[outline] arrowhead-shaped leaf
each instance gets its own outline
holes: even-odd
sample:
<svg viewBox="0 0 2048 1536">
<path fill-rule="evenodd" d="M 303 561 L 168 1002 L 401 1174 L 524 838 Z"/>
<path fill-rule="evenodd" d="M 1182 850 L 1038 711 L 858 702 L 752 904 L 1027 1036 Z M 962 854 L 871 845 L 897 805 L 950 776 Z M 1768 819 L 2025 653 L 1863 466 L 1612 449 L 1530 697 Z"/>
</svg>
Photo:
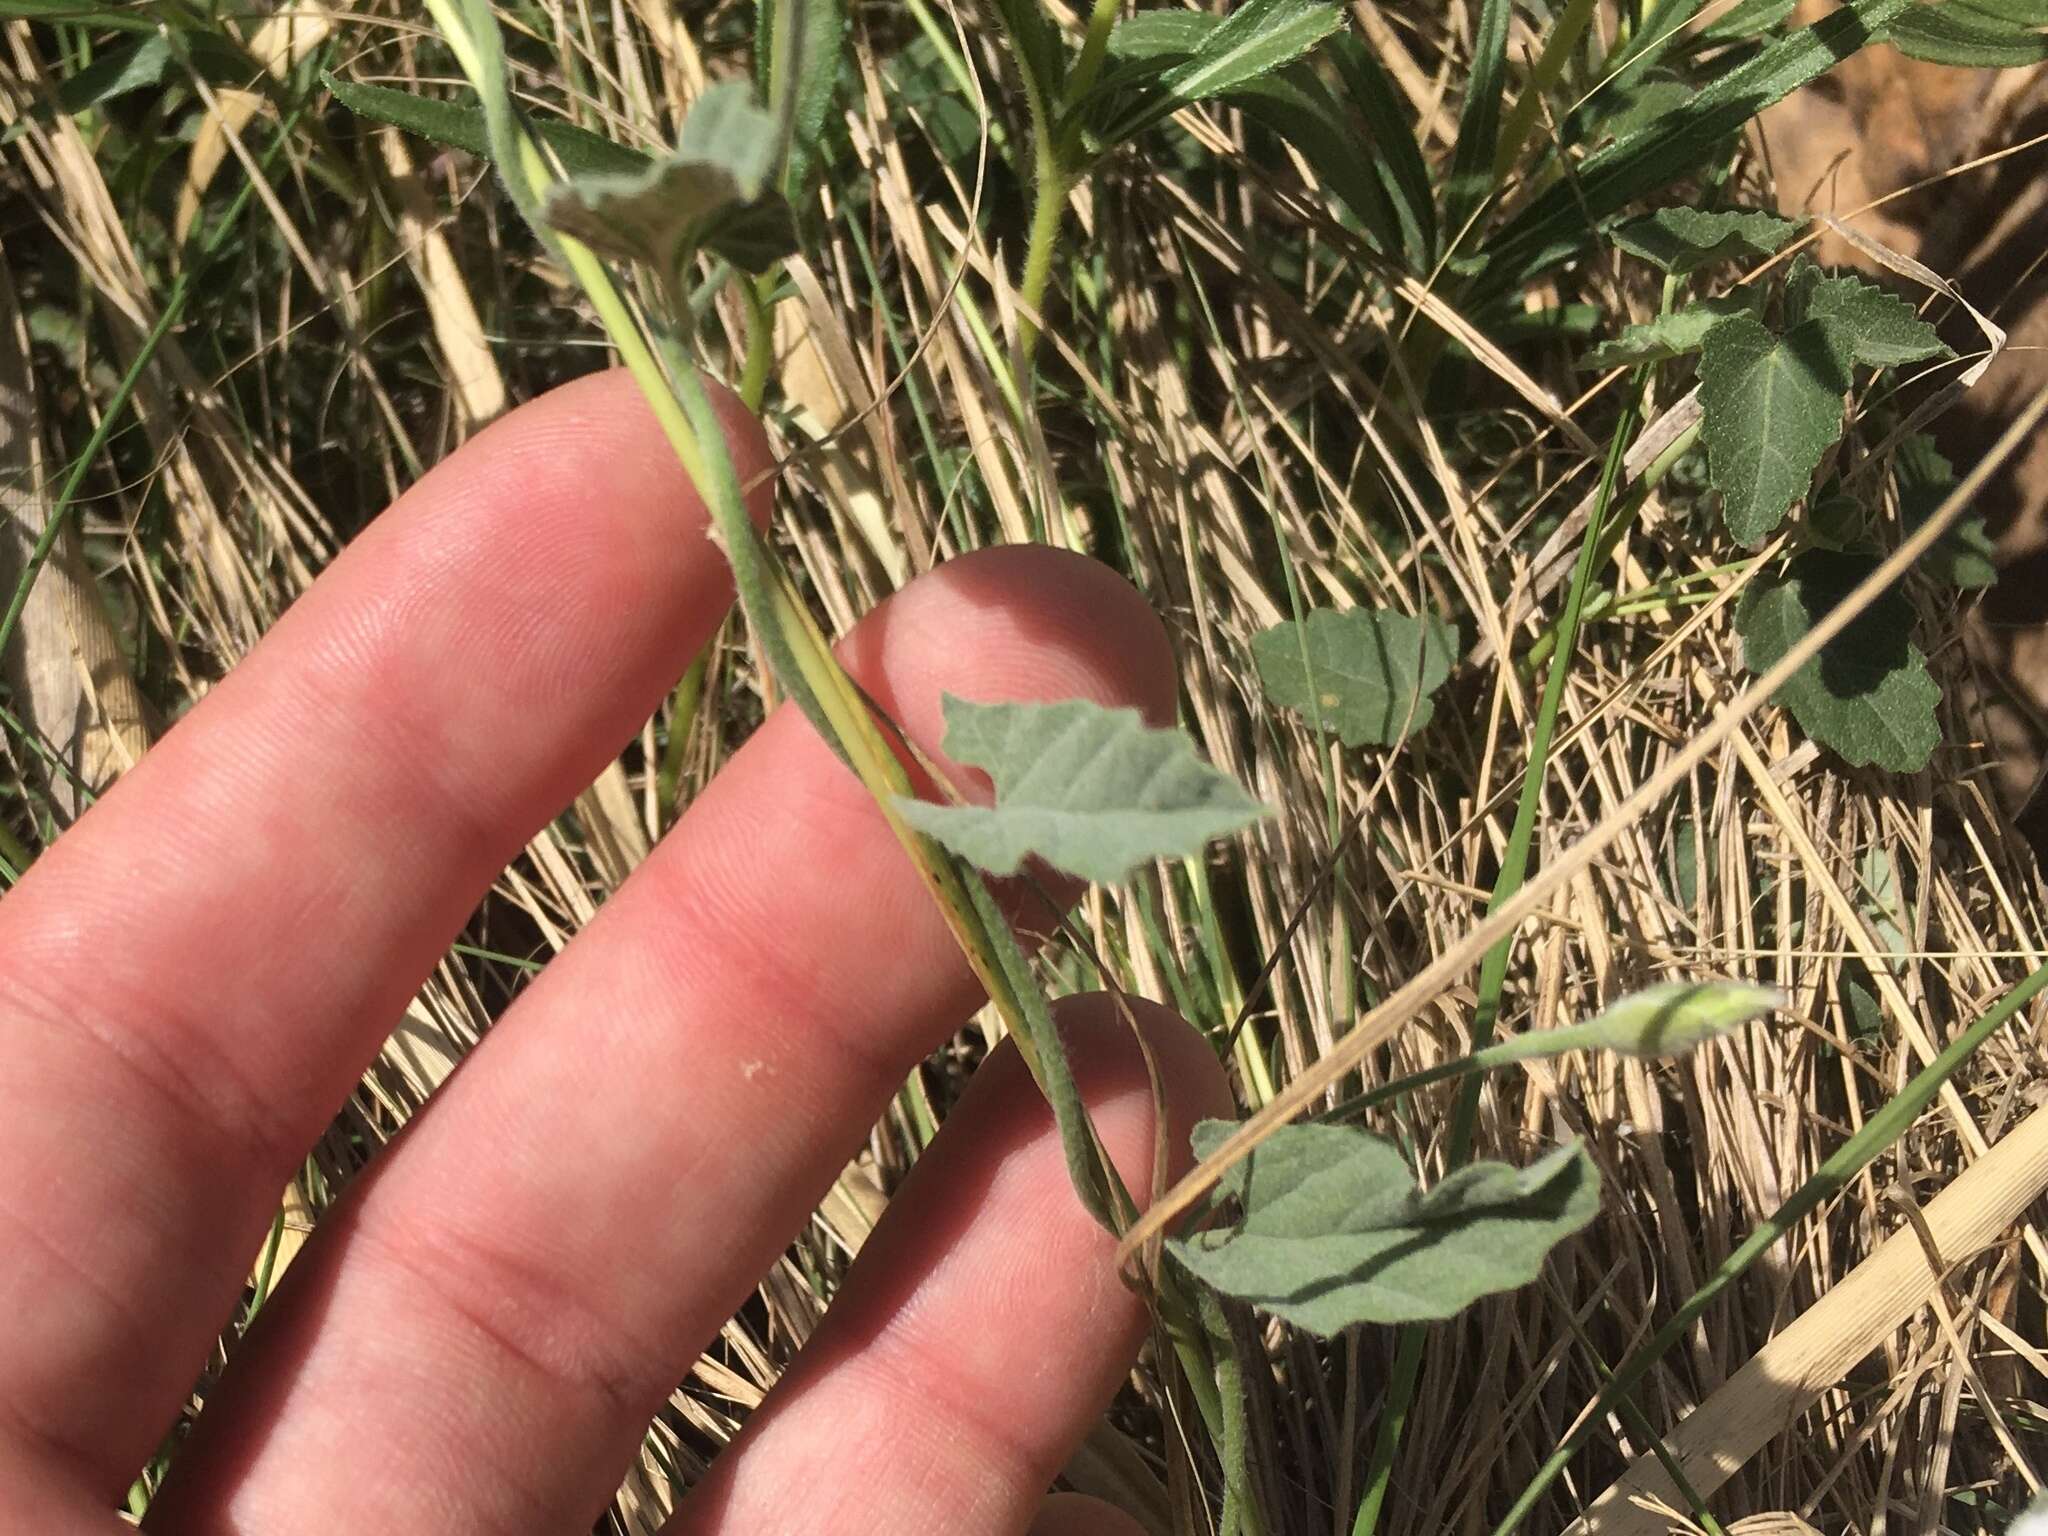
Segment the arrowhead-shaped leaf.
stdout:
<svg viewBox="0 0 2048 1536">
<path fill-rule="evenodd" d="M 1293 1125 L 1278 1131 L 1232 1171 L 1221 1187 L 1243 1207 L 1238 1226 L 1171 1242 L 1176 1256 L 1206 1284 L 1326 1337 L 1355 1324 L 1434 1320 L 1449 1317 L 1483 1296 L 1532 1282 L 1553 1245 L 1590 1222 L 1599 1207 L 1599 1176 L 1589 1156 L 1577 1145 L 1562 1147 L 1526 1169 L 1484 1162 L 1458 1170 L 1427 1191 L 1420 1190 L 1400 1153 L 1389 1143 L 1353 1126 Z M 1197 1127 L 1194 1143 L 1198 1156 L 1212 1152 L 1235 1127 L 1211 1120 Z"/>
<path fill-rule="evenodd" d="M 1881 596 L 1784 686 L 1777 697 L 1808 735 L 1856 766 L 1874 765 L 1896 772 L 1912 772 L 1926 766 L 1940 737 L 1936 713 L 1941 691 L 1927 669 L 1924 656 L 1909 640 L 1914 614 L 1906 599 L 1894 590 Z M 1851 554 L 1815 550 L 1796 559 L 1782 579 L 1754 584 L 1744 594 L 1735 620 L 1744 643 L 1744 662 L 1754 673 L 1768 669 L 1875 567 L 1875 560 Z"/>
<path fill-rule="evenodd" d="M 1433 713 L 1432 693 L 1447 679 L 1456 649 L 1456 632 L 1449 623 L 1431 614 L 1417 616 L 1377 609 L 1312 610 L 1300 624 L 1286 621 L 1252 638 L 1253 659 L 1269 697 L 1333 729 L 1345 744 L 1393 746 L 1428 723 Z"/>
<path fill-rule="evenodd" d="M 1727 210 L 1710 212 L 1684 207 L 1666 207 L 1622 224 L 1611 231 L 1615 244 L 1673 274 L 1685 274 L 1714 263 L 1735 259 L 1761 259 L 1776 253 L 1798 228 L 1797 223 L 1762 211 Z"/>
<path fill-rule="evenodd" d="M 1753 547 L 1775 530 L 1794 501 L 1806 493 L 1816 465 L 1841 433 L 1842 405 L 1850 380 L 1820 321 L 1806 321 L 1780 338 L 1755 319 L 1738 315 L 1710 329 L 1704 341 L 1700 363 L 1701 434 L 1707 449 L 1710 481 L 1722 494 L 1726 525 L 1739 543 Z"/>
<path fill-rule="evenodd" d="M 1623 365 L 1662 360 L 1701 349 L 1708 332 L 1729 317 L 1754 314 L 1756 296 L 1746 288 L 1733 293 L 1711 297 L 1644 322 L 1631 324 L 1616 338 L 1588 350 L 1580 366 L 1603 369 Z"/>
<path fill-rule="evenodd" d="M 776 130 L 773 118 L 756 104 L 750 86 L 731 80 L 711 87 L 692 105 L 676 150 L 635 173 L 580 177 L 553 188 L 543 212 L 548 224 L 609 257 L 643 261 L 668 274 L 723 224 L 752 216 L 775 168 Z M 750 236 L 741 249 L 755 254 L 759 242 Z"/>
<path fill-rule="evenodd" d="M 1587 1045 L 1641 1058 L 1659 1058 L 1679 1055 L 1784 1005 L 1784 997 L 1770 988 L 1724 980 L 1662 982 L 1621 999 L 1584 1026 Z"/>
<path fill-rule="evenodd" d="M 1116 884 L 1149 859 L 1196 856 L 1210 839 L 1238 830 L 1267 812 L 1229 777 L 1200 760 L 1184 731 L 1148 728 L 1134 709 L 1108 709 L 1080 698 L 1045 704 L 975 704 L 947 696 L 945 752 L 956 761 L 988 771 L 996 786 L 994 807 L 960 806 L 900 799 L 897 806 L 910 824 L 983 869 L 999 875 L 1013 874 L 1032 856 L 1085 880 Z"/>
</svg>

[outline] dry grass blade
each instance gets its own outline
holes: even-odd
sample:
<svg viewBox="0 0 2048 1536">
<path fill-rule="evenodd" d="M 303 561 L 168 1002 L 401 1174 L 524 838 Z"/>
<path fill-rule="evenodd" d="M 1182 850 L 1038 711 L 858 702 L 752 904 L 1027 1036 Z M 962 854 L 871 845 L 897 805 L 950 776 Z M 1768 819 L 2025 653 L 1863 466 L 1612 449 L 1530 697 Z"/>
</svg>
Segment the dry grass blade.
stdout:
<svg viewBox="0 0 2048 1536">
<path fill-rule="evenodd" d="M 1667 1434 L 1663 1442 L 1695 1491 L 1707 1497 L 1772 1437 L 1787 1432 L 1814 1402 L 1933 1298 L 1948 1275 L 1991 1245 L 2048 1190 L 2048 1108 L 2035 1110 L 1923 1209 L 1924 1232 L 1906 1223 Z M 1654 1512 L 1654 1501 L 1683 1502 L 1662 1463 L 1646 1452 L 1592 1504 L 1567 1536 L 1662 1536 L 1669 1523 Z M 1948 1269 L 1931 1267 L 1925 1238 L 1931 1238 Z"/>
<path fill-rule="evenodd" d="M 75 522 L 75 508 L 65 510 L 46 564 L 22 609 L 17 639 L 3 660 L 21 721 L 44 754 L 33 766 L 60 821 L 68 822 L 148 749 L 144 702 L 89 568 Z M 0 592 L 11 597 L 57 510 L 53 501 L 41 408 L 30 360 L 29 336 L 11 273 L 0 257 Z"/>
<path fill-rule="evenodd" d="M 1713 721 L 1575 844 L 1539 872 L 1511 900 L 1471 930 L 1359 1022 L 1354 1029 L 1233 1134 L 1220 1148 L 1149 1209 L 1121 1240 L 1118 1260 L 1123 1264 L 1162 1233 L 1275 1129 L 1305 1113 L 1359 1066 L 1370 1051 L 1412 1019 L 1481 958 L 1488 948 L 1534 913 L 1712 756 L 1757 709 L 1935 544 L 1964 513 L 1990 477 L 2048 415 L 2048 386 L 2044 386 L 2009 426 L 1992 453 L 1970 471 L 1933 514 L 1770 668 L 1720 711 Z"/>
</svg>

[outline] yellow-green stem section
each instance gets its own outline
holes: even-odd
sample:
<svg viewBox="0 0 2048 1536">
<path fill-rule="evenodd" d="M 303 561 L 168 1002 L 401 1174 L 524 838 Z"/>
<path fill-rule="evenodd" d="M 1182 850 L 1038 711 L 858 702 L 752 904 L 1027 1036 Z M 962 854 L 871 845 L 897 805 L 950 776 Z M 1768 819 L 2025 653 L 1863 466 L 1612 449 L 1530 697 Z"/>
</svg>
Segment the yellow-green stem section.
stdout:
<svg viewBox="0 0 2048 1536">
<path fill-rule="evenodd" d="M 908 777 L 808 612 L 790 589 L 785 571 L 761 548 L 775 579 L 775 622 L 841 749 L 939 904 L 970 964 L 997 1005 L 1035 1078 L 1041 1071 L 1019 1004 L 1010 990 L 950 861 L 904 822 L 893 806 L 896 797 L 911 792 Z M 601 260 L 583 243 L 561 236 L 562 255 L 643 394 L 693 486 L 712 486 L 705 449 L 675 391 L 686 383 L 670 379 Z M 479 53 L 450 0 L 428 0 L 429 8 L 472 84 L 486 92 Z M 516 169 L 535 198 L 555 179 L 538 144 L 521 134 Z"/>
<path fill-rule="evenodd" d="M 1041 132 L 1034 123 L 1035 159 L 1034 201 L 1025 262 L 1018 295 L 1024 313 L 1020 316 L 1020 352 L 1027 365 L 1034 354 L 1040 328 L 1032 317 L 1042 312 L 1050 280 L 1068 189 L 1049 124 Z"/>
</svg>

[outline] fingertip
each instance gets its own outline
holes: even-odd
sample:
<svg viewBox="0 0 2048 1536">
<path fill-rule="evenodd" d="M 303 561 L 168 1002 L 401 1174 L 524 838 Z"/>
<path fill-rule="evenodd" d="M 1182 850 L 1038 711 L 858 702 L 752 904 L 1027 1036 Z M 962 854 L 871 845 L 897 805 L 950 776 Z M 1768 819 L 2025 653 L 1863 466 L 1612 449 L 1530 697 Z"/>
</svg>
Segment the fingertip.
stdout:
<svg viewBox="0 0 2048 1536">
<path fill-rule="evenodd" d="M 1130 1513 L 1104 1500 L 1084 1494 L 1063 1492 L 1050 1495 L 1042 1503 L 1028 1530 L 1027 1536 L 1152 1536 L 1145 1525 Z"/>
<path fill-rule="evenodd" d="M 1083 698 L 1110 707 L 1134 707 L 1154 726 L 1170 724 L 1175 714 L 1176 674 L 1168 633 L 1150 605 L 1122 576 L 1089 557 L 1043 545 L 1010 545 L 978 550 L 949 560 L 894 596 L 848 639 L 847 664 L 892 718 L 923 743 L 937 743 L 944 735 L 942 696 L 950 694 L 981 703 Z"/>
<path fill-rule="evenodd" d="M 473 486 L 484 475 L 518 504 L 529 490 L 578 486 L 616 501 L 631 501 L 630 489 L 664 483 L 692 529 L 702 526 L 702 505 L 658 417 L 630 371 L 613 367 L 567 381 L 495 420 L 452 460 Z M 704 384 L 722 428 L 738 480 L 747 490 L 748 511 L 757 524 L 765 524 L 771 510 L 775 460 L 762 423 L 728 387 L 706 376 Z M 431 485 L 444 471 L 438 468 L 421 485 Z"/>
</svg>

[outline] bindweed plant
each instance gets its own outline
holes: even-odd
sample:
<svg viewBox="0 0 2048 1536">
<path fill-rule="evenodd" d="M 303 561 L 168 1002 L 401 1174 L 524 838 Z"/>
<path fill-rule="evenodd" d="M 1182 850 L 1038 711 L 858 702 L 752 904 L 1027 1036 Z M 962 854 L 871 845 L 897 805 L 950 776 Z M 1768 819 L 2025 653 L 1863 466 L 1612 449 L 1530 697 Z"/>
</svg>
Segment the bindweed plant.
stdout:
<svg viewBox="0 0 2048 1536">
<path fill-rule="evenodd" d="M 333 44 L 269 65 L 188 6 L 64 9 L 65 77 L 13 131 L 76 121 L 145 187 L 153 130 L 207 118 L 201 91 L 259 84 L 281 128 L 256 161 L 356 196 L 319 84 L 356 117 L 489 162 L 529 234 L 496 232 L 497 199 L 472 198 L 463 216 L 583 301 L 498 308 L 570 329 L 595 316 L 711 512 L 771 694 L 793 702 L 869 790 L 1052 1103 L 1078 1195 L 1114 1231 L 1160 1322 L 1146 1454 L 1197 1471 L 1167 1527 L 1259 1531 L 1561 1527 L 1597 1454 L 1658 1453 L 1665 1408 L 1712 1392 L 1739 1279 L 1768 1290 L 1758 1340 L 1801 1300 L 1787 1250 L 1857 1252 L 1871 1224 L 1847 1199 L 1930 1105 L 1974 1130 L 1957 1075 L 2044 985 L 1923 960 L 1939 940 L 2035 964 L 2026 900 L 1995 890 L 1994 952 L 1927 873 L 1946 840 L 1973 840 L 1946 613 L 1993 580 L 1979 464 L 1956 470 L 1929 432 L 2004 346 L 1941 277 L 1886 249 L 1853 274 L 1813 260 L 1821 236 L 1862 237 L 1773 207 L 1743 137 L 1761 112 L 1881 41 L 1938 65 L 2015 66 L 2043 57 L 2032 0 L 1852 0 L 1804 27 L 1787 1 L 1352 7 L 1321 1 L 867 6 L 795 0 L 563 20 L 562 9 L 429 0 L 438 40 L 385 80 L 458 68 L 466 89 L 374 84 Z M 990 806 L 953 796 L 841 669 L 791 528 L 756 532 L 704 388 L 717 375 L 758 411 L 795 393 L 778 327 L 832 302 L 893 384 L 862 407 L 901 426 L 925 555 L 996 537 L 1069 541 L 1140 572 L 1193 653 L 1182 730 L 1083 703 L 945 705 L 947 754 L 994 781 Z M 1083 1113 L 1046 999 L 1095 970 L 1119 987 L 1157 980 L 1235 1067 L 1245 1119 L 1200 1127 L 1197 1169 L 1171 1191 L 1121 1190 Z M 536 110 L 508 55 L 602 77 L 660 24 L 692 29 L 704 81 L 656 153 Z M 181 274 L 133 369 L 108 379 L 49 541 L 144 378 L 251 200 L 247 183 L 186 248 L 137 221 L 144 261 Z M 1093 883 L 1107 919 L 1036 960 L 1014 938 L 991 887 L 1037 867 Z M 667 711 L 651 827 L 674 819 L 690 722 L 717 703 L 700 662 Z M 1886 806 L 1867 848 L 1826 810 L 1777 811 L 1790 771 Z M 1481 1371 L 1525 1426 L 1494 1437 L 1485 1403 L 1432 1404 L 1427 1384 Z M 1626 1136 L 1615 1082 L 1689 1117 Z M 1769 1152 L 1721 1206 L 1711 1195 L 1731 1139 Z M 1514 1442 L 1461 1492 L 1447 1449 Z M 1775 1115 L 1806 1097 L 1812 1156 L 1791 1156 Z M 1716 1072 L 1744 1101 L 1721 1114 L 1693 1102 Z M 0 818 L 0 878 L 35 856 Z M 1753 1092 L 1745 1075 L 1762 1056 L 1797 1064 Z M 1641 678 L 1700 711 L 1652 711 Z M 1705 1529 L 1712 1491 L 1676 1482 Z"/>
<path fill-rule="evenodd" d="M 1223 1471 L 1223 1529 L 1271 1528 L 1237 1393 L 1245 1337 L 1228 1310 L 1248 1305 L 1324 1338 L 1367 1324 L 1406 1324 L 1355 1530 L 1374 1529 L 1419 1363 L 1420 1324 L 1538 1278 L 1548 1254 L 1599 1210 L 1599 1172 L 1584 1147 L 1567 1144 L 1523 1167 L 1466 1160 L 1481 1075 L 1516 1063 L 1580 1050 L 1676 1055 L 1782 1004 L 1768 989 L 1711 981 L 1652 987 L 1585 1024 L 1492 1042 L 1559 709 L 1580 626 L 1614 610 L 1594 581 L 1655 485 L 1698 443 L 1732 556 L 1768 545 L 1737 616 L 1748 662 L 1812 738 L 1849 763 L 1912 772 L 1934 751 L 1939 690 L 1913 642 L 1860 492 L 1888 475 L 1933 571 L 1966 587 L 1988 579 L 1981 528 L 1963 520 L 1951 473 L 1911 416 L 1855 463 L 1842 444 L 1845 400 L 1887 372 L 1951 357 L 1932 326 L 1887 289 L 1781 256 L 1798 224 L 1721 195 L 1731 136 L 1750 117 L 1899 22 L 1928 50 L 1903 0 L 1854 0 L 1816 26 L 1777 33 L 1778 12 L 1745 6 L 1700 30 L 1680 3 L 1638 18 L 1614 40 L 1602 74 L 1617 87 L 1539 136 L 1535 111 L 1585 37 L 1592 6 L 1566 6 L 1512 109 L 1504 102 L 1509 4 L 1485 0 L 1449 174 L 1434 186 L 1385 70 L 1331 3 L 1249 0 L 1222 15 L 1093 4 L 1073 37 L 1033 0 L 994 0 L 1024 104 L 1030 210 L 1010 316 L 1007 395 L 1027 426 L 1037 415 L 1036 345 L 1049 321 L 1069 199 L 1092 175 L 1199 103 L 1239 112 L 1292 148 L 1326 180 L 1335 233 L 1388 288 L 1486 312 L 1596 242 L 1661 274 L 1662 306 L 1582 357 L 1628 381 L 1598 488 L 1584 510 L 1559 620 L 1526 663 L 1546 671 L 1522 792 L 1486 921 L 1446 965 L 1482 959 L 1471 1055 L 1353 1096 L 1312 1123 L 1288 1124 L 1402 1016 L 1363 1028 L 1248 1125 L 1204 1124 L 1195 1137 L 1201 1168 L 1143 1219 L 1100 1153 L 1035 977 L 987 883 L 1036 861 L 1084 880 L 1117 885 L 1156 859 L 1189 859 L 1266 811 L 1178 733 L 1080 701 L 990 706 L 948 699 L 945 751 L 993 778 L 993 806 L 930 802 L 915 795 L 897 733 L 843 672 L 774 545 L 753 527 L 703 385 L 697 317 L 729 289 L 748 316 L 735 387 L 757 409 L 768 390 L 781 263 L 805 244 L 805 194 L 838 83 L 844 18 L 829 0 L 775 0 L 757 9 L 755 79 L 714 83 L 692 102 L 673 152 L 645 158 L 577 132 L 535 131 L 514 105 L 497 17 L 485 0 L 429 0 L 438 26 L 479 99 L 474 112 L 335 79 L 334 92 L 354 110 L 490 155 L 515 207 L 579 285 L 711 511 L 752 634 L 776 681 L 867 788 L 912 860 L 1053 1106 L 1079 1196 L 1124 1242 L 1178 1353 Z M 1427 729 L 1459 657 L 1456 615 L 1359 607 L 1309 609 L 1290 589 L 1295 614 L 1255 637 L 1250 651 L 1268 698 L 1347 750 L 1389 750 Z M 1425 1189 L 1400 1147 L 1350 1121 L 1448 1078 L 1463 1079 L 1445 1173 Z M 1401 339 L 1388 384 L 1419 400 L 1465 333 L 1443 326 Z M 1884 1145 L 1875 1121 L 1760 1234 L 1776 1230 Z M 1661 380 L 1691 366 L 1698 383 L 1665 413 L 1656 456 L 1629 455 Z M 1709 82 L 1655 116 L 1640 110 L 1674 74 L 1704 56 Z M 1563 1463 L 1553 1457 L 1500 1528 L 1509 1530 Z M 1905 1117 L 1945 1079 L 1926 1074 L 1895 1101 Z M 1612 1378 L 1617 1403 L 1648 1362 L 1640 1354 Z M 1716 280 L 1738 265 L 1758 269 L 1732 288 Z M 1694 1298 L 1703 1307 L 1740 1262 Z"/>
</svg>

